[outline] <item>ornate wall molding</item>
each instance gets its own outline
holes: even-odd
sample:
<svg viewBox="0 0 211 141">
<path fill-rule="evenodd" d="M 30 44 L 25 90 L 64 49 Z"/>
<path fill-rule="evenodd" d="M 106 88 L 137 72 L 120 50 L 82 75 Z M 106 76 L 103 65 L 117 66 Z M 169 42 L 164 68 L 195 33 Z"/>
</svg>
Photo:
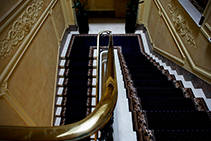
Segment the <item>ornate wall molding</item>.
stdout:
<svg viewBox="0 0 211 141">
<path fill-rule="evenodd" d="M 188 23 L 185 18 L 181 11 L 177 9 L 178 8 L 173 5 L 174 4 L 169 3 L 168 5 L 168 9 L 171 17 L 173 21 L 173 24 L 176 30 L 185 40 L 189 45 L 195 48 L 196 48 L 196 43 L 194 39 L 194 36 L 192 30 L 188 25 Z"/>
<path fill-rule="evenodd" d="M 169 56 L 167 57 L 172 59 L 170 60 L 174 60 L 179 63 L 183 65 L 187 63 L 187 61 L 185 57 L 183 57 L 184 56 L 179 49 L 179 53 L 180 52 L 182 56 L 183 58 L 182 59 L 170 53 L 169 53 L 162 49 L 156 46 L 155 45 L 154 43 L 153 45 L 153 49 L 161 54 L 165 56 Z"/>
<path fill-rule="evenodd" d="M 33 121 L 25 110 L 20 104 L 17 100 L 10 92 L 8 88 L 8 83 L 7 79 L 5 79 L 0 87 L 0 97 L 3 96 L 4 96 L 4 98 L 10 105 L 14 110 L 15 111 L 17 112 L 20 117 L 21 118 L 22 118 L 24 122 L 30 126 L 36 126 L 35 122 Z"/>
<path fill-rule="evenodd" d="M 28 35 L 36 21 L 40 13 L 43 6 L 43 1 L 41 0 L 37 0 L 37 1 L 28 6 L 26 9 L 18 19 L 13 23 L 12 27 L 7 34 L 6 38 L 0 42 L 0 57 L 1 59 L 5 59 L 8 55 L 9 56 L 12 51 L 17 45 L 19 43 L 23 40 L 26 35 Z"/>
<path fill-rule="evenodd" d="M 8 89 L 7 85 L 8 87 L 6 79 L 2 84 L 0 88 L 0 97 L 6 95 L 8 90 Z"/>
</svg>

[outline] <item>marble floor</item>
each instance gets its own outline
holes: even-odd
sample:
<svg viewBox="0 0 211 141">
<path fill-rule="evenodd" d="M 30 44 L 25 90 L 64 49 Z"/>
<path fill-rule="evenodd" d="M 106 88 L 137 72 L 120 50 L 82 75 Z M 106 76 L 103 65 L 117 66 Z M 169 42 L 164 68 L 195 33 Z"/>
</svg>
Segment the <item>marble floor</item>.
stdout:
<svg viewBox="0 0 211 141">
<path fill-rule="evenodd" d="M 96 34 L 100 32 L 100 31 L 107 30 L 111 30 L 113 34 L 125 34 L 125 19 L 120 19 L 112 18 L 106 17 L 108 18 L 89 18 L 89 25 L 90 31 L 89 29 L 89 34 Z"/>
</svg>

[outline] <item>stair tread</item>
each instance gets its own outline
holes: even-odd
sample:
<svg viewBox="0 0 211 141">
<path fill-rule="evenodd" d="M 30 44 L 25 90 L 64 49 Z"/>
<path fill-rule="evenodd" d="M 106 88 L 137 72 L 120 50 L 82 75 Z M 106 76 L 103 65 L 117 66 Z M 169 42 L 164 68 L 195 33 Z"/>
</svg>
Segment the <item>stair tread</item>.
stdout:
<svg viewBox="0 0 211 141">
<path fill-rule="evenodd" d="M 189 140 L 194 141 L 211 140 L 211 130 L 154 130 L 153 133 L 154 131 L 155 140 L 158 141 L 170 140 L 173 141 L 183 140 L 185 141 Z"/>
<path fill-rule="evenodd" d="M 137 87 L 137 93 L 139 97 L 184 97 L 182 93 L 182 90 L 177 88 L 169 87 Z"/>
<path fill-rule="evenodd" d="M 154 69 L 129 69 L 130 74 L 133 74 L 131 75 L 136 74 L 162 74 L 162 72 L 158 70 Z"/>
<path fill-rule="evenodd" d="M 211 129 L 211 123 L 209 118 L 206 112 L 200 111 L 148 111 L 150 110 L 146 111 L 149 129 L 154 130 L 165 129 L 169 130 L 174 129 L 179 129 L 183 130 L 194 129 Z"/>
<path fill-rule="evenodd" d="M 132 80 L 164 80 L 168 81 L 167 77 L 165 75 L 157 74 L 132 74 L 131 76 Z"/>
<path fill-rule="evenodd" d="M 66 103 L 66 114 L 64 118 L 66 119 L 65 125 L 66 124 L 70 124 L 81 120 L 85 118 L 86 117 L 87 103 L 87 98 L 88 78 L 88 71 L 91 67 L 88 66 L 88 61 L 93 58 L 89 58 L 89 46 L 86 45 L 84 40 L 88 40 L 86 38 L 76 37 L 75 36 L 74 41 L 71 50 L 68 50 L 67 59 L 68 57 L 68 63 L 66 64 L 66 68 L 69 68 L 68 79 L 68 89 L 66 95 L 67 100 Z"/>
<path fill-rule="evenodd" d="M 192 99 L 188 98 L 176 97 L 146 97 L 142 97 L 141 100 L 142 109 L 145 110 L 191 110 L 195 111 L 196 109 L 193 103 Z"/>
<path fill-rule="evenodd" d="M 135 87 L 142 86 L 150 86 L 165 87 L 175 87 L 171 81 L 161 80 L 133 80 L 134 84 Z"/>
</svg>

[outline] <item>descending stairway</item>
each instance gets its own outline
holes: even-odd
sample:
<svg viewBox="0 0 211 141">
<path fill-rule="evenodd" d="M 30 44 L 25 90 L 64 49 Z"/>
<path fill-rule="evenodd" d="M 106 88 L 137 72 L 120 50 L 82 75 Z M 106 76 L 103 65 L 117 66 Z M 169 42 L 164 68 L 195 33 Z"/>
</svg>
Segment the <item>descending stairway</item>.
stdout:
<svg viewBox="0 0 211 141">
<path fill-rule="evenodd" d="M 86 35 L 87 36 L 79 35 L 73 35 L 66 54 L 65 59 L 66 60 L 65 65 L 64 64 L 65 70 L 64 75 L 65 79 L 63 84 L 64 88 L 62 95 L 63 95 L 62 110 L 61 114 L 57 116 L 61 116 L 62 120 L 60 125 L 65 125 L 77 122 L 83 119 L 89 114 L 90 114 L 92 106 L 91 104 L 92 94 L 91 96 L 91 91 L 94 86 L 92 84 L 92 74 L 91 76 L 93 67 L 92 64 L 94 58 L 93 57 L 90 53 L 91 46 L 96 46 L 96 36 L 92 36 Z M 94 136 L 83 139 L 80 140 L 82 141 L 89 141 L 93 139 L 93 137 Z"/>
<path fill-rule="evenodd" d="M 134 130 L 137 130 L 138 140 L 148 140 L 152 139 L 157 141 L 174 140 L 211 140 L 211 125 L 210 116 L 206 109 L 199 111 L 194 101 L 195 101 L 194 97 L 190 95 L 187 96 L 183 89 L 175 85 L 175 82 L 171 81 L 165 74 L 161 67 L 158 68 L 154 62 L 146 55 L 140 47 L 140 37 L 136 35 L 116 35 L 114 38 L 114 46 L 121 46 L 121 49 L 123 57 L 121 64 L 123 72 L 126 88 L 128 92 L 128 97 L 130 101 L 130 105 L 134 105 L 129 109 L 132 111 L 134 120 Z M 87 76 L 88 72 L 92 67 L 88 66 L 89 62 L 89 50 L 90 46 L 96 46 L 96 36 L 76 36 L 73 43 L 69 49 L 66 56 L 67 61 L 65 65 L 66 69 L 65 74 L 65 92 L 63 95 L 65 102 L 63 102 L 64 107 L 61 117 L 66 120 L 64 124 L 68 124 L 76 122 L 86 117 L 87 107 L 87 89 L 90 87 L 86 84 L 90 76 Z M 101 41 L 101 45 L 103 46 L 107 45 L 108 38 L 102 36 Z M 130 76 L 130 81 L 125 75 Z M 125 63 L 127 67 L 123 65 Z M 126 68 L 129 71 L 125 71 Z M 132 86 L 134 88 L 128 88 Z M 84 140 L 90 140 L 89 138 Z"/>
<path fill-rule="evenodd" d="M 145 55 L 143 55 L 139 47 L 140 46 L 131 45 L 130 48 L 123 49 L 123 56 L 130 74 L 130 76 L 133 82 L 133 86 L 136 88 L 137 94 L 140 100 L 140 106 L 141 112 L 145 115 L 147 123 L 147 127 L 142 132 L 145 140 L 153 139 L 157 141 L 171 140 L 211 140 L 211 123 L 208 111 L 197 111 L 192 98 L 188 98 L 184 97 L 183 92 L 180 88 L 176 88 L 173 82 L 168 80 L 166 76 L 159 70 L 157 68 Z M 139 127 L 140 131 L 142 129 Z"/>
<path fill-rule="evenodd" d="M 88 67 L 89 56 L 89 48 L 87 47 L 82 43 L 81 43 L 79 38 L 75 37 L 74 43 L 73 44 L 71 49 L 70 47 L 66 56 L 67 61 L 66 64 L 66 69 L 70 71 L 68 71 L 67 81 L 66 88 L 67 86 L 65 111 L 63 113 L 63 117 L 65 120 L 65 124 L 70 124 L 81 120 L 85 118 L 86 117 L 87 105 L 86 106 L 87 100 L 87 93 L 88 85 L 87 87 L 88 77 L 88 69 L 91 67 Z"/>
</svg>

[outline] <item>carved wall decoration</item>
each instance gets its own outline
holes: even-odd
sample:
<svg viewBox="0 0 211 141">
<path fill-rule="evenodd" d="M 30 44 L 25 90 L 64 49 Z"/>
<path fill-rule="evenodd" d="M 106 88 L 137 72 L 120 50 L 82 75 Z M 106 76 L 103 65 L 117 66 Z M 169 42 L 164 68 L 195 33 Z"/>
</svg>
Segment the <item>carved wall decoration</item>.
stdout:
<svg viewBox="0 0 211 141">
<path fill-rule="evenodd" d="M 184 16 L 181 11 L 176 8 L 175 6 L 170 3 L 168 5 L 169 12 L 171 17 L 173 21 L 174 26 L 176 30 L 185 40 L 189 45 L 195 48 L 196 48 L 196 44 L 194 40 L 194 36 L 192 31 L 188 25 L 188 23 L 184 17 Z"/>
<path fill-rule="evenodd" d="M 1 41 L 0 46 L 0 58 L 3 59 L 10 55 L 11 51 L 17 46 L 17 44 L 21 42 L 30 31 L 32 29 L 33 23 L 34 25 L 40 13 L 43 6 L 43 2 L 42 0 L 38 0 L 32 4 L 28 6 L 21 16 L 13 23 L 12 27 L 9 31 L 5 39 Z"/>
<path fill-rule="evenodd" d="M 0 89 L 0 96 L 6 95 L 8 90 L 7 83 L 7 81 L 4 81 L 1 86 Z"/>
</svg>

